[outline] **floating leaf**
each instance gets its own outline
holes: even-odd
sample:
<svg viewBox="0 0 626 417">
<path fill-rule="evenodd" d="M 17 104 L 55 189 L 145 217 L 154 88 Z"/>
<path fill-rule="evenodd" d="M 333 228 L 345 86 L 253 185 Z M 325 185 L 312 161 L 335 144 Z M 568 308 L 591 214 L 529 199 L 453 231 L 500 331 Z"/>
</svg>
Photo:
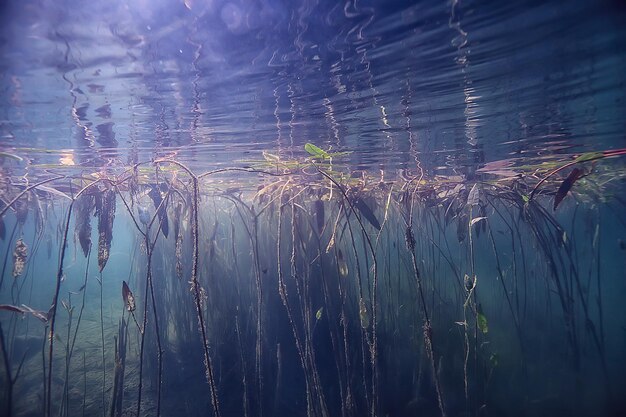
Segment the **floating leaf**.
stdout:
<svg viewBox="0 0 626 417">
<path fill-rule="evenodd" d="M 582 171 L 578 168 L 574 168 L 567 177 L 561 184 L 555 196 L 553 210 L 557 210 L 556 209 L 560 203 L 565 197 L 574 184 L 582 175 Z"/>
<path fill-rule="evenodd" d="M 577 162 L 583 162 L 604 158 L 604 155 L 605 156 L 603 152 L 588 152 L 578 156 L 574 161 Z"/>
<path fill-rule="evenodd" d="M 123 281 L 122 286 L 122 293 L 123 299 L 126 309 L 130 312 L 134 312 L 136 308 L 135 298 L 133 294 L 125 281 Z"/>
<path fill-rule="evenodd" d="M 16 278 L 20 276 L 23 272 L 25 266 L 27 255 L 27 245 L 23 241 L 21 237 L 16 243 L 13 255 L 14 260 L 13 271 L 13 277 Z"/>
<path fill-rule="evenodd" d="M 483 313 L 482 310 L 479 305 L 477 309 L 477 315 L 476 317 L 478 329 L 484 334 L 488 334 L 488 326 L 486 317 Z"/>
<path fill-rule="evenodd" d="M 306 143 L 308 144 L 305 144 L 305 149 L 308 153 L 314 157 L 323 159 L 327 159 L 331 157 L 330 156 L 327 152 L 316 146 L 310 143 Z"/>
<path fill-rule="evenodd" d="M 13 159 L 20 162 L 24 159 L 17 155 L 5 152 L 0 152 L 0 157 L 8 158 Z"/>
<path fill-rule="evenodd" d="M 279 156 L 269 153 L 270 152 L 263 151 L 262 154 L 264 158 L 267 162 L 274 163 L 280 162 L 280 160 Z M 305 148 L 306 150 L 306 145 Z"/>
<path fill-rule="evenodd" d="M 320 320 L 322 317 L 323 311 L 323 307 L 320 307 L 317 311 L 315 316 L 316 318 L 316 320 Z"/>
<path fill-rule="evenodd" d="M 342 156 L 348 155 L 352 153 L 352 151 L 341 151 L 343 152 L 339 152 L 327 153 L 328 157 L 333 158 L 338 158 Z"/>
</svg>

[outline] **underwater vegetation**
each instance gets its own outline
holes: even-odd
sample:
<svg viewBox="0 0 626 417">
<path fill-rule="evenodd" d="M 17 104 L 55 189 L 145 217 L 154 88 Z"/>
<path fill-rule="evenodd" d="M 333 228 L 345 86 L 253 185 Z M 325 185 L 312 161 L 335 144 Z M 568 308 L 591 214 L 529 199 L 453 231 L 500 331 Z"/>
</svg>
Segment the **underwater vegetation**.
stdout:
<svg viewBox="0 0 626 417">
<path fill-rule="evenodd" d="M 291 159 L 269 153 L 245 166 L 196 173 L 179 160 L 165 158 L 87 173 L 46 171 L 38 178 L 12 174 L 20 156 L 2 153 L 0 184 L 0 234 L 3 249 L 0 285 L 1 413 L 8 416 L 142 415 L 161 416 L 452 416 L 617 415 L 626 411 L 623 387 L 626 318 L 623 311 L 624 271 L 624 149 L 574 155 L 570 160 L 519 167 L 492 164 L 472 179 L 407 171 L 394 178 L 352 172 L 340 163 L 345 152 L 330 152 L 308 143 L 301 158 Z"/>
</svg>

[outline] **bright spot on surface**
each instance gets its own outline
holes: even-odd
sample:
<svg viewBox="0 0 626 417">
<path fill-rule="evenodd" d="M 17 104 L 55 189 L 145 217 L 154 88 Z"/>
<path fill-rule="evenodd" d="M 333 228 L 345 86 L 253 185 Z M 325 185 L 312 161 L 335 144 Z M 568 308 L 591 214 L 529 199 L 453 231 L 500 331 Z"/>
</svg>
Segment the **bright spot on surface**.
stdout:
<svg viewBox="0 0 626 417">
<path fill-rule="evenodd" d="M 75 163 L 73 159 L 73 155 L 70 153 L 63 153 L 59 159 L 59 163 L 64 166 L 73 166 L 76 164 Z"/>
<path fill-rule="evenodd" d="M 240 8 L 236 5 L 232 3 L 227 3 L 221 8 L 220 16 L 222 20 L 229 30 L 234 30 L 238 29 L 241 25 L 242 21 L 242 12 Z"/>
</svg>

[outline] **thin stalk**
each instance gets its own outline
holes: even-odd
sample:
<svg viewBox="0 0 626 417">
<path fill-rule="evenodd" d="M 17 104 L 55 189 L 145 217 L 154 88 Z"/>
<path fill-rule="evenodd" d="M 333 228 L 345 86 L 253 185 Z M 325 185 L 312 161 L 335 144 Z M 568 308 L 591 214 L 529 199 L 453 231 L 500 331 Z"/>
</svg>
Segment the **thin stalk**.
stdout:
<svg viewBox="0 0 626 417">
<path fill-rule="evenodd" d="M 12 414 L 12 404 L 14 380 L 12 375 L 11 368 L 5 343 L 3 330 L 2 329 L 2 325 L 0 322 L 0 348 L 2 352 L 2 356 L 5 369 L 7 376 L 7 380 L 5 404 L 5 416 L 10 417 Z"/>
<path fill-rule="evenodd" d="M 307 416 L 311 416 L 311 401 L 310 382 L 309 382 L 307 366 L 305 360 L 302 346 L 293 317 L 293 314 L 289 302 L 288 295 L 281 263 L 282 222 L 283 206 L 279 206 L 278 215 L 277 259 L 278 291 L 282 302 L 286 310 L 288 318 L 294 337 L 294 339 L 300 362 L 305 378 L 306 397 L 307 405 Z M 279 201 L 282 201 L 282 195 L 287 184 L 281 189 Z M 292 244 L 295 249 L 295 240 Z M 292 223 L 295 221 L 292 217 Z"/>
<path fill-rule="evenodd" d="M 430 363 L 433 374 L 433 378 L 437 395 L 438 404 L 442 417 L 446 416 L 442 395 L 442 391 L 434 355 L 433 338 L 431 323 L 425 297 L 420 272 L 417 263 L 415 248 L 415 240 L 412 229 L 413 215 L 414 197 L 418 186 L 417 184 L 411 196 L 411 204 L 408 222 L 405 233 L 406 246 L 409 251 L 411 256 L 411 260 L 416 281 L 418 295 L 421 303 L 423 318 L 423 331 L 425 347 Z"/>
<path fill-rule="evenodd" d="M 102 411 L 104 417 L 106 414 L 106 402 L 105 398 L 106 386 L 106 367 L 105 346 L 104 335 L 103 312 L 103 293 L 102 272 L 100 272 L 100 278 L 98 281 L 100 285 L 100 323 L 101 335 L 102 357 L 102 373 L 103 377 L 102 384 Z"/>
<path fill-rule="evenodd" d="M 371 362 L 372 370 L 372 406 L 371 411 L 372 417 L 376 416 L 378 412 L 378 371 L 377 356 L 378 352 L 377 327 L 377 313 L 378 307 L 377 303 L 378 289 L 378 267 L 376 257 L 376 253 L 370 238 L 366 231 L 361 219 L 357 214 L 356 210 L 347 195 L 344 189 L 330 175 L 318 168 L 318 172 L 320 173 L 335 185 L 340 191 L 355 217 L 365 238 L 372 257 L 373 276 L 372 287 L 372 341 L 370 345 Z"/>
<path fill-rule="evenodd" d="M 47 383 L 45 392 L 46 394 L 45 417 L 51 417 L 51 399 L 52 395 L 51 391 L 52 385 L 53 349 L 55 339 L 54 334 L 56 322 L 56 315 L 58 300 L 63 274 L 63 268 L 66 248 L 67 246 L 67 239 L 72 211 L 75 200 L 73 199 L 70 203 L 67 214 L 62 242 L 60 258 L 56 281 L 55 292 L 52 307 L 52 316 L 50 320 L 50 339 L 48 356 L 49 360 L 48 367 Z"/>
</svg>

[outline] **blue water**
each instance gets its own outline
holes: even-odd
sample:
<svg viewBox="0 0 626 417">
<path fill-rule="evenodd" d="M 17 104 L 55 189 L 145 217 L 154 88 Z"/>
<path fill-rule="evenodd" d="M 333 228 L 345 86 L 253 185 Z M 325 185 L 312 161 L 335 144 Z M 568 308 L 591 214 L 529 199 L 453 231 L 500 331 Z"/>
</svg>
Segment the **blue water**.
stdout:
<svg viewBox="0 0 626 417">
<path fill-rule="evenodd" d="M 284 416 L 626 416 L 623 381 L 626 345 L 626 219 L 626 8 L 618 1 L 418 1 L 140 0 L 82 1 L 8 0 L 0 3 L 0 354 L 0 415 L 19 416 Z"/>
<path fill-rule="evenodd" d="M 2 11 L 2 146 L 28 153 L 40 164 L 57 163 L 64 149 L 72 151 L 74 162 L 86 166 L 114 166 L 172 152 L 204 169 L 258 157 L 262 149 L 290 156 L 303 154 L 302 145 L 310 141 L 338 149 L 355 151 L 351 163 L 360 168 L 378 165 L 390 170 L 411 167 L 417 154 L 425 167 L 434 172 L 464 171 L 483 162 L 512 159 L 518 166 L 533 158 L 551 158 L 573 152 L 624 146 L 624 79 L 626 36 L 623 26 L 624 12 L 617 2 L 580 1 L 563 3 L 525 2 L 345 2 L 228 2 L 212 1 L 54 2 L 5 2 Z"/>
</svg>

